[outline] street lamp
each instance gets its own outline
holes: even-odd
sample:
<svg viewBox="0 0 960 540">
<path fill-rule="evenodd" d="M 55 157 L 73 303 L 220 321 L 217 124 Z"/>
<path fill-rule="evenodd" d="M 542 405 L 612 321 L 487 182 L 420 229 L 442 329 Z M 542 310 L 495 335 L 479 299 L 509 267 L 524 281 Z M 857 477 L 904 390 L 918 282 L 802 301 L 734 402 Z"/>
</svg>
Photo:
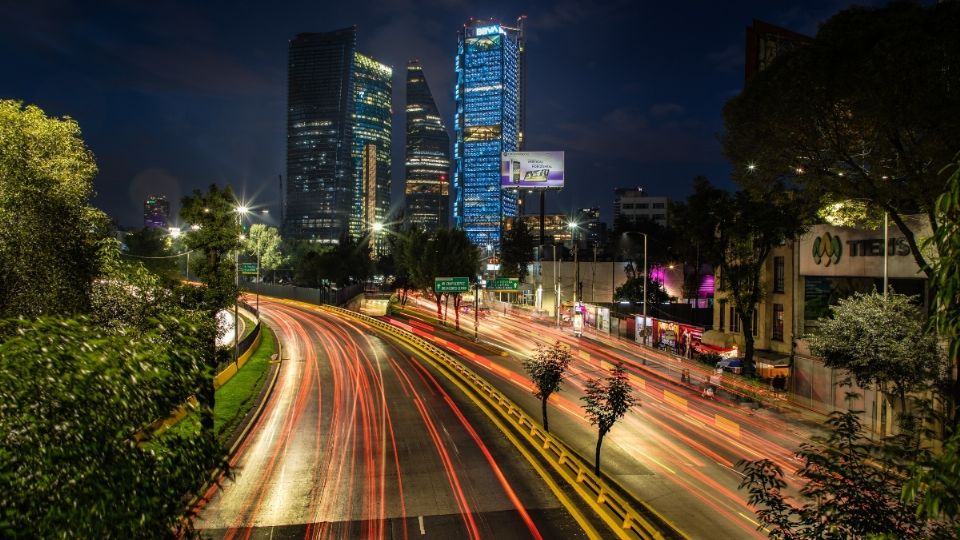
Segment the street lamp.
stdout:
<svg viewBox="0 0 960 540">
<path fill-rule="evenodd" d="M 647 291 L 648 273 L 647 250 L 647 245 L 648 237 L 647 233 L 641 233 L 644 238 L 644 271 L 643 294 L 643 308 L 642 312 L 643 322 L 643 327 L 644 345 L 647 344 L 647 304 L 648 295 Z"/>
<path fill-rule="evenodd" d="M 571 242 L 574 253 L 575 271 L 575 278 L 573 292 L 573 303 L 575 307 L 578 297 L 580 279 L 579 278 L 578 245 L 576 233 L 578 226 L 577 222 L 570 221 L 567 226 L 571 231 Z"/>
<path fill-rule="evenodd" d="M 238 311 L 239 297 L 235 302 L 234 316 L 235 342 L 235 363 L 239 358 L 239 315 Z M 241 204 L 235 208 L 237 215 L 237 223 L 241 231 L 240 239 L 243 240 L 242 229 L 242 217 L 249 212 L 249 208 Z M 240 287 L 239 272 L 239 264 L 240 246 L 235 252 L 235 282 L 238 292 Z M 258 269 L 259 271 L 259 262 Z"/>
</svg>

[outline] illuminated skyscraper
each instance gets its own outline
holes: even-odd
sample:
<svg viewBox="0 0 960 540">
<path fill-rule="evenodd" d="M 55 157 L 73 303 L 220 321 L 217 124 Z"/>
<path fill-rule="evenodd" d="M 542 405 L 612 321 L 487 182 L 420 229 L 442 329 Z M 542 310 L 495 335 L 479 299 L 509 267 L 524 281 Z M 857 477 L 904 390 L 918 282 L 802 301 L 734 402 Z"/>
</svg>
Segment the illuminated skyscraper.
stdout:
<svg viewBox="0 0 960 540">
<path fill-rule="evenodd" d="M 326 243 L 336 243 L 345 232 L 356 238 L 363 236 L 374 222 L 384 220 L 389 209 L 392 69 L 356 51 L 356 29 L 352 27 L 329 32 L 298 34 L 289 45 L 286 210 L 284 220 L 284 235 Z M 374 158 L 364 160 L 365 151 Z M 372 204 L 367 204 L 369 193 Z"/>
<path fill-rule="evenodd" d="M 287 128 L 287 204 L 284 227 L 285 235 L 327 243 L 336 243 L 348 229 L 354 202 L 354 162 L 352 157 L 353 121 L 352 69 L 356 45 L 356 28 L 347 28 L 330 32 L 298 34 L 289 44 Z"/>
<path fill-rule="evenodd" d="M 503 219 L 517 215 L 517 191 L 500 190 L 500 165 L 502 152 L 522 149 L 523 104 L 521 83 L 524 77 L 524 31 L 525 17 L 520 17 L 516 27 L 507 27 L 494 20 L 470 20 L 459 33 L 456 63 L 455 159 L 456 163 L 455 176 L 456 181 L 455 218 L 456 226 L 462 228 L 474 244 L 499 246 Z"/>
<path fill-rule="evenodd" d="M 431 230 L 449 226 L 449 174 L 450 162 L 449 139 L 419 61 L 408 62 L 406 86 L 406 146 L 405 169 L 405 216 L 407 223 Z"/>
<path fill-rule="evenodd" d="M 144 200 L 144 228 L 167 228 L 170 209 L 169 202 L 166 197 L 162 195 L 158 196 L 151 195 Z"/>
<path fill-rule="evenodd" d="M 357 240 L 370 233 L 375 223 L 382 223 L 387 219 L 390 207 L 392 110 L 391 104 L 392 92 L 392 68 L 357 52 L 354 57 L 353 77 L 354 83 L 353 93 L 354 99 L 353 121 L 354 199 L 350 229 L 350 235 Z M 379 242 L 375 253 L 382 254 L 387 242 Z"/>
</svg>

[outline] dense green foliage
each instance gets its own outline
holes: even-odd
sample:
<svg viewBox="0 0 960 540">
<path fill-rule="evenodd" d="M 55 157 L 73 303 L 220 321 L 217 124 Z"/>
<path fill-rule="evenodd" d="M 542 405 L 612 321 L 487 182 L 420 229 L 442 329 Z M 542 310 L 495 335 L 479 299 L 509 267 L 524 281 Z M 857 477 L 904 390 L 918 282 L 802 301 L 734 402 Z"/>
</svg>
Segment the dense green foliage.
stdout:
<svg viewBox="0 0 960 540">
<path fill-rule="evenodd" d="M 230 188 L 219 189 L 216 185 L 212 185 L 205 194 L 196 189 L 192 195 L 183 198 L 180 213 L 181 220 L 197 228 L 184 235 L 184 242 L 190 250 L 195 250 L 197 256 L 191 258 L 191 271 L 196 274 L 204 286 L 204 299 L 207 310 L 214 313 L 233 304 L 239 294 L 235 276 L 235 260 L 229 255 L 241 248 L 240 241 L 241 229 L 236 208 L 237 202 Z"/>
<path fill-rule="evenodd" d="M 143 228 L 126 235 L 123 242 L 127 249 L 125 254 L 129 259 L 138 261 L 149 270 L 163 279 L 166 283 L 171 284 L 180 279 L 179 267 L 180 263 L 172 248 L 173 242 L 169 235 L 164 229 L 152 228 Z"/>
<path fill-rule="evenodd" d="M 526 279 L 529 265 L 532 261 L 536 242 L 524 220 L 516 219 L 512 227 L 504 233 L 501 248 L 500 275 L 507 277 L 516 277 L 522 282 Z"/>
<path fill-rule="evenodd" d="M 600 474 L 600 463 L 602 440 L 618 420 L 624 416 L 634 405 L 639 405 L 639 398 L 632 393 L 626 372 L 622 364 L 618 363 L 611 370 L 609 375 L 604 380 L 593 378 L 588 380 L 585 386 L 585 394 L 581 399 L 584 403 L 584 409 L 587 417 L 591 424 L 598 427 L 598 436 L 595 453 L 595 460 L 594 469 L 596 474 Z"/>
<path fill-rule="evenodd" d="M 211 439 L 202 437 L 174 438 L 161 447 L 138 444 L 138 435 L 153 421 L 167 416 L 202 384 L 206 376 L 200 344 L 210 334 L 204 331 L 204 322 L 184 313 L 175 320 L 160 316 L 148 331 L 108 329 L 88 318 L 7 321 L 0 347 L 0 467 L 0 537 L 153 538 L 168 536 L 182 513 L 185 496 L 198 488 L 218 449 Z"/>
<path fill-rule="evenodd" d="M 545 431 L 549 432 L 549 428 L 547 412 L 547 402 L 550 396 L 559 390 L 566 371 L 572 359 L 570 348 L 558 341 L 549 346 L 537 345 L 534 355 L 523 360 L 523 366 L 529 375 L 536 388 L 534 395 L 541 400 L 543 425 Z"/>
<path fill-rule="evenodd" d="M 626 300 L 632 302 L 639 303 L 643 302 L 644 277 L 634 277 L 629 279 L 616 289 L 614 295 L 614 301 Z M 647 284 L 647 303 L 651 305 L 668 303 L 671 299 L 661 282 L 651 280 Z"/>
<path fill-rule="evenodd" d="M 260 268 L 261 277 L 267 272 L 273 271 L 281 267 L 286 261 L 281 250 L 281 238 L 278 229 L 257 223 L 251 226 L 243 243 L 244 250 L 257 257 Z"/>
<path fill-rule="evenodd" d="M 372 269 L 369 248 L 365 243 L 359 244 L 347 235 L 343 235 L 334 247 L 314 248 L 302 254 L 301 258 L 295 262 L 294 281 L 298 285 L 310 287 L 321 288 L 328 284 L 333 284 L 341 287 L 364 280 L 370 276 Z"/>
<path fill-rule="evenodd" d="M 812 193 L 827 192 L 838 198 L 863 199 L 887 213 L 903 233 L 920 268 L 932 277 L 928 256 L 922 252 L 918 236 L 923 227 L 906 219 L 911 213 L 927 215 L 935 232 L 939 223 L 934 218 L 935 201 L 944 188 L 939 170 L 957 151 L 956 136 L 960 129 L 960 33 L 960 3 L 944 2 L 927 5 L 911 2 L 894 2 L 880 9 L 854 8 L 839 13 L 821 26 L 814 42 L 777 58 L 769 67 L 752 78 L 741 93 L 725 106 L 724 153 L 732 161 L 734 180 L 750 190 L 763 190 L 771 178 L 786 177 Z"/>
<path fill-rule="evenodd" d="M 19 101 L 0 100 L 0 317 L 33 316 L 81 312 L 86 309 L 90 286 L 97 272 L 96 250 L 98 241 L 107 236 L 109 221 L 103 213 L 90 205 L 93 189 L 92 180 L 97 170 L 93 157 L 81 138 L 79 125 L 70 118 L 49 118 L 38 107 L 22 105 Z"/>
<path fill-rule="evenodd" d="M 926 331 L 921 308 L 911 303 L 910 298 L 892 292 L 885 297 L 875 292 L 870 294 L 856 293 L 831 307 L 832 317 L 820 319 L 818 331 L 809 337 L 811 351 L 822 359 L 827 367 L 843 369 L 861 387 L 875 387 L 892 390 L 899 399 L 902 414 L 907 412 L 907 394 L 929 388 L 937 388 L 947 375 L 946 358 L 935 334 Z"/>
<path fill-rule="evenodd" d="M 798 540 L 889 538 L 906 539 L 955 538 L 958 523 L 955 514 L 945 520 L 934 521 L 918 516 L 918 505 L 924 497 L 905 504 L 901 499 L 901 492 L 908 477 L 910 463 L 928 453 L 916 445 L 916 439 L 909 434 L 891 438 L 878 445 L 867 439 L 856 412 L 834 412 L 827 423 L 830 431 L 829 437 L 802 444 L 796 455 L 801 463 L 796 473 L 803 481 L 798 502 L 783 491 L 787 486 L 783 471 L 772 460 L 744 461 L 739 464 L 745 475 L 739 486 L 749 492 L 748 502 L 756 508 L 761 528 L 766 528 L 770 538 Z"/>
</svg>

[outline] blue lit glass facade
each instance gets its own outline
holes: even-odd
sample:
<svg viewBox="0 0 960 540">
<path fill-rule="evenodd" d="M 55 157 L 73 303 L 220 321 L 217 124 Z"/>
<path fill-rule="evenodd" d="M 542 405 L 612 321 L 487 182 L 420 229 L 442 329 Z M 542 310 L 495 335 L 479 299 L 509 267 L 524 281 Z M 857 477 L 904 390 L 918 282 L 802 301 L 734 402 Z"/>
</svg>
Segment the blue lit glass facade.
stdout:
<svg viewBox="0 0 960 540">
<path fill-rule="evenodd" d="M 503 26 L 495 21 L 470 21 L 460 33 L 456 60 L 455 165 L 456 197 L 454 209 L 455 226 L 463 229 L 474 244 L 499 246 L 503 219 L 517 215 L 517 195 L 515 191 L 502 191 L 500 187 L 500 165 L 502 152 L 519 150 L 520 141 L 521 93 L 520 88 L 522 33 L 519 29 Z"/>
<path fill-rule="evenodd" d="M 354 239 L 359 239 L 369 232 L 374 223 L 386 221 L 390 206 L 391 169 L 392 99 L 392 68 L 360 53 L 355 53 L 353 65 L 353 94 L 354 98 L 352 155 L 354 163 L 353 209 L 351 214 L 350 233 Z M 375 170 L 368 172 L 369 162 L 364 160 L 364 148 L 373 144 Z"/>
</svg>

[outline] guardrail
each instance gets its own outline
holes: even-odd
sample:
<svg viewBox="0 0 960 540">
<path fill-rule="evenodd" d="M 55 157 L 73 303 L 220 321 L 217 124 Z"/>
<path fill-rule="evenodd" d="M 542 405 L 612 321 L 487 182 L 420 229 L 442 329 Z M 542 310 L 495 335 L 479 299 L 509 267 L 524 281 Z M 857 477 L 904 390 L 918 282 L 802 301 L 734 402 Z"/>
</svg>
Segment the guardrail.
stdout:
<svg viewBox="0 0 960 540">
<path fill-rule="evenodd" d="M 324 305 L 322 309 L 357 319 L 405 341 L 427 353 L 466 384 L 513 425 L 532 447 L 537 448 L 542 458 L 550 464 L 554 471 L 569 484 L 583 501 L 587 503 L 618 537 L 624 539 L 639 539 L 688 538 L 661 515 L 641 501 L 635 501 L 643 507 L 643 512 L 639 511 L 616 489 L 603 478 L 594 473 L 592 465 L 558 439 L 543 430 L 540 424 L 484 379 L 437 346 L 410 333 L 377 319 L 336 307 Z M 657 526 L 650 521 L 651 516 L 657 521 Z"/>
</svg>

